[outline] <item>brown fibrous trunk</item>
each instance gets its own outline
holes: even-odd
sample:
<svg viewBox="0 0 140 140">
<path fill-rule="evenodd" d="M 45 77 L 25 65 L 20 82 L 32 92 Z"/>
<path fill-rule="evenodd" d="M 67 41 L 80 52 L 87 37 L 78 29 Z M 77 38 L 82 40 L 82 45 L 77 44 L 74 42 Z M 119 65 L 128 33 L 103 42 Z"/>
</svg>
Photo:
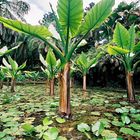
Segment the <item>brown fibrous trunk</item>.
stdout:
<svg viewBox="0 0 140 140">
<path fill-rule="evenodd" d="M 7 88 L 9 88 L 10 84 L 10 80 L 11 79 L 7 78 Z"/>
<path fill-rule="evenodd" d="M 128 100 L 131 102 L 135 102 L 135 95 L 134 90 L 133 77 L 133 72 L 126 72 L 126 78 L 127 88 L 127 92 Z"/>
<path fill-rule="evenodd" d="M 11 92 L 15 92 L 15 88 L 16 82 L 14 78 L 12 78 L 11 81 Z"/>
<path fill-rule="evenodd" d="M 63 117 L 69 118 L 71 114 L 70 101 L 70 63 L 66 63 L 63 70 L 60 74 L 59 78 L 60 88 L 60 96 L 59 109 L 60 115 Z"/>
<path fill-rule="evenodd" d="M 83 91 L 86 91 L 86 75 L 83 75 Z"/>
<path fill-rule="evenodd" d="M 0 80 L 0 89 L 3 89 L 3 82 L 4 81 Z"/>
<path fill-rule="evenodd" d="M 50 81 L 46 80 L 46 94 L 48 94 L 48 86 L 49 82 Z"/>
<path fill-rule="evenodd" d="M 74 78 L 70 78 L 70 88 L 73 88 L 74 84 Z"/>
<path fill-rule="evenodd" d="M 50 80 L 50 96 L 54 96 L 54 78 Z"/>
</svg>

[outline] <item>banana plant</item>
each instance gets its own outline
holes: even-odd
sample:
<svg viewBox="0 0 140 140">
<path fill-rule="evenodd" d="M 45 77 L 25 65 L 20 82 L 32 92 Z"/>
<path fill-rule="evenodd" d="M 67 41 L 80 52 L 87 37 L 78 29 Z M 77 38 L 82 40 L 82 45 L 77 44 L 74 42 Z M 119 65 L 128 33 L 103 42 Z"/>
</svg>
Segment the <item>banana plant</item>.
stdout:
<svg viewBox="0 0 140 140">
<path fill-rule="evenodd" d="M 88 78 L 86 78 L 88 71 L 89 73 L 90 68 L 95 67 L 99 61 L 101 57 L 102 57 L 104 53 L 103 52 L 97 53 L 99 52 L 94 52 L 98 54 L 95 54 L 94 58 L 92 58 L 92 59 L 87 56 L 89 55 L 86 55 L 86 54 L 82 52 L 82 55 L 81 53 L 77 59 L 76 59 L 75 63 L 77 67 L 77 70 L 81 72 L 83 76 L 83 91 L 86 91 L 87 88 L 86 83 L 86 79 Z"/>
<path fill-rule="evenodd" d="M 1 57 L 6 54 L 7 54 L 16 49 L 21 45 L 18 45 L 14 47 L 13 48 L 8 50 L 7 46 L 2 47 L 0 50 L 0 57 Z"/>
<path fill-rule="evenodd" d="M 55 78 L 58 73 L 58 72 L 60 68 L 61 64 L 59 58 L 57 61 L 56 58 L 52 50 L 53 49 L 49 49 L 47 55 L 46 54 L 46 58 L 45 60 L 41 54 L 40 55 L 40 60 L 43 65 L 44 65 L 45 69 L 42 67 L 41 68 L 46 75 L 48 80 L 49 80 L 50 90 L 50 96 L 54 96 L 54 90 Z"/>
<path fill-rule="evenodd" d="M 29 79 L 33 80 L 34 86 L 36 83 L 36 82 L 39 78 L 39 72 L 33 71 L 24 71 L 26 78 L 30 78 Z"/>
<path fill-rule="evenodd" d="M 76 71 L 76 67 L 75 69 L 74 64 L 72 64 L 70 72 L 70 88 L 73 88 L 74 84 L 74 75 Z"/>
<path fill-rule="evenodd" d="M 139 59 L 136 63 L 134 60 L 135 59 L 138 54 L 139 56 L 140 48 L 140 42 L 136 43 L 135 41 L 136 39 L 135 35 L 136 37 L 135 28 L 133 24 L 128 31 L 121 23 L 117 23 L 115 28 L 113 38 L 113 43 L 116 45 L 111 45 L 111 43 L 108 47 L 108 52 L 110 55 L 114 55 L 119 61 L 123 63 L 125 70 L 126 76 L 127 90 L 128 100 L 131 102 L 135 102 L 135 96 L 134 92 L 133 77 L 134 71 L 137 65 L 140 61 Z"/>
<path fill-rule="evenodd" d="M 50 6 L 54 15 L 56 30 L 59 34 L 59 38 L 58 38 L 61 42 L 61 48 L 50 42 L 49 41 L 50 37 L 55 37 L 48 29 L 47 27 L 41 26 L 34 26 L 20 22 L 20 21 L 8 19 L 1 17 L 0 18 L 0 22 L 4 24 L 5 26 L 14 30 L 20 32 L 31 35 L 40 39 L 46 43 L 49 47 L 53 49 L 54 52 L 60 60 L 63 65 L 63 67 L 60 76 L 61 74 L 60 81 L 60 98 L 59 109 L 60 115 L 64 116 L 65 117 L 69 117 L 71 113 L 70 100 L 70 61 L 73 54 L 82 40 L 89 34 L 91 30 L 94 30 L 101 26 L 104 21 L 108 18 L 112 11 L 112 7 L 114 6 L 115 2 L 115 0 L 102 0 L 93 7 L 86 15 L 85 17 L 84 13 L 83 4 L 83 0 L 58 0 L 57 7 L 57 13 L 54 11 L 52 6 L 50 3 Z"/>
<path fill-rule="evenodd" d="M 4 88 L 3 87 L 3 82 L 6 77 L 5 78 L 5 74 L 2 68 L 0 71 L 0 89 Z"/>
<path fill-rule="evenodd" d="M 16 82 L 17 77 L 21 75 L 21 70 L 26 66 L 26 62 L 19 66 L 18 65 L 16 62 L 17 61 L 14 61 L 9 55 L 8 58 L 8 63 L 4 57 L 2 61 L 4 66 L 1 66 L 1 68 L 5 74 L 7 78 L 11 78 L 11 92 L 15 92 L 15 88 Z"/>
</svg>

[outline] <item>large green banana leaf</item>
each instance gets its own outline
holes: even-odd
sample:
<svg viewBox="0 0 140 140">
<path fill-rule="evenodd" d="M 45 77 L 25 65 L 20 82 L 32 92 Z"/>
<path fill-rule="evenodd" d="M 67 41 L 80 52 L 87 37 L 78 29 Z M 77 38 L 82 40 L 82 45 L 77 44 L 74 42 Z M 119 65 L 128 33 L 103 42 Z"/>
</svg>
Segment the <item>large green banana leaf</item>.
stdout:
<svg viewBox="0 0 140 140">
<path fill-rule="evenodd" d="M 112 8 L 115 3 L 115 0 L 102 0 L 92 8 L 87 14 L 84 19 L 84 21 L 81 26 L 79 32 L 83 34 L 87 33 L 91 30 L 93 30 L 99 27 L 111 13 L 112 12 Z"/>
<path fill-rule="evenodd" d="M 140 42 L 138 42 L 132 49 L 133 52 L 137 52 L 140 51 Z"/>
<path fill-rule="evenodd" d="M 129 49 L 129 41 L 130 37 L 129 33 L 125 27 L 120 23 L 118 22 L 116 25 L 113 37 L 113 41 L 118 45 L 116 46 L 120 46 L 123 50 L 123 47 L 125 49 Z"/>
<path fill-rule="evenodd" d="M 72 36 L 73 37 L 76 33 L 81 23 L 83 15 L 83 4 L 82 0 L 58 0 L 58 5 L 57 10 L 59 18 L 59 21 L 66 36 L 68 34 Z"/>
<path fill-rule="evenodd" d="M 87 63 L 88 64 L 87 58 L 85 54 L 85 53 L 82 52 L 82 53 L 78 58 L 76 61 L 77 64 L 84 69 L 88 68 L 87 67 Z"/>
<path fill-rule="evenodd" d="M 51 36 L 52 36 L 48 29 L 44 26 L 38 26 L 40 25 L 33 26 L 29 24 L 26 24 L 16 20 L 7 19 L 2 17 L 0 17 L 0 22 L 4 24 L 7 27 L 16 31 L 31 35 L 40 39 L 46 42 L 49 46 L 50 47 L 54 50 L 57 55 L 58 55 L 62 62 L 64 62 L 64 58 L 63 55 L 59 49 L 55 46 L 48 42 L 47 38 Z"/>
<path fill-rule="evenodd" d="M 17 62 L 12 59 L 11 56 L 8 56 L 8 60 L 13 70 L 16 71 L 18 69 L 18 65 Z"/>
<path fill-rule="evenodd" d="M 46 57 L 46 62 L 52 67 L 56 66 L 57 61 L 55 56 L 52 50 L 50 48 L 49 50 Z"/>
<path fill-rule="evenodd" d="M 4 46 L 4 47 L 0 49 L 0 57 L 11 52 L 12 51 L 16 49 L 20 46 L 20 44 L 8 50 L 7 46 Z"/>
<path fill-rule="evenodd" d="M 132 50 L 135 45 L 135 29 L 134 25 L 132 25 L 129 30 L 130 39 L 129 43 L 128 47 L 129 45 L 129 50 Z"/>
<path fill-rule="evenodd" d="M 129 50 L 121 48 L 122 47 L 114 46 L 110 46 L 112 45 L 108 46 L 108 50 L 107 50 L 110 55 L 120 55 L 129 53 Z"/>
<path fill-rule="evenodd" d="M 88 65 L 88 69 L 89 69 L 96 66 L 99 61 L 99 59 L 105 54 L 103 52 L 99 52 L 94 58 L 89 61 Z"/>
<path fill-rule="evenodd" d="M 26 24 L 16 20 L 7 19 L 2 17 L 0 17 L 0 22 L 4 24 L 4 26 L 5 26 L 16 31 L 24 33 L 31 35 L 35 37 L 46 39 L 46 38 L 51 36 L 51 34 L 48 29 L 44 26 L 37 25 L 35 26 L 28 24 Z"/>
</svg>

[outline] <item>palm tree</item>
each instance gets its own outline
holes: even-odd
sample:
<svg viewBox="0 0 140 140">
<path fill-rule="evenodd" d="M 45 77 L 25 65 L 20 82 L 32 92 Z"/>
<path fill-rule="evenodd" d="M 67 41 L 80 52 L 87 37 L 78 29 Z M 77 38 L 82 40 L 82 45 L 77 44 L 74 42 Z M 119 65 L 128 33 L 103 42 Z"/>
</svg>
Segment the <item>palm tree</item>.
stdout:
<svg viewBox="0 0 140 140">
<path fill-rule="evenodd" d="M 52 11 L 53 12 L 55 16 L 56 27 L 60 37 L 61 42 L 62 50 L 54 44 L 50 42 L 49 42 L 48 38 L 52 37 L 53 36 L 50 32 L 47 27 L 41 26 L 34 26 L 27 24 L 25 24 L 19 21 L 11 20 L 0 17 L 0 22 L 1 22 L 6 26 L 17 31 L 31 35 L 40 39 L 44 41 L 49 47 L 53 49 L 54 52 L 60 60 L 63 67 L 61 71 L 60 78 L 60 98 L 59 111 L 61 115 L 65 117 L 69 117 L 71 113 L 70 102 L 70 62 L 73 54 L 82 40 L 89 34 L 91 30 L 94 30 L 98 28 L 112 12 L 112 8 L 115 2 L 115 0 L 102 0 L 97 4 L 88 12 L 86 16 L 83 17 L 84 14 L 83 9 L 83 1 L 81 0 L 75 0 L 77 1 L 71 0 L 58 0 L 57 13 L 56 15 L 51 5 Z M 79 37 L 78 39 L 76 38 Z"/>
</svg>

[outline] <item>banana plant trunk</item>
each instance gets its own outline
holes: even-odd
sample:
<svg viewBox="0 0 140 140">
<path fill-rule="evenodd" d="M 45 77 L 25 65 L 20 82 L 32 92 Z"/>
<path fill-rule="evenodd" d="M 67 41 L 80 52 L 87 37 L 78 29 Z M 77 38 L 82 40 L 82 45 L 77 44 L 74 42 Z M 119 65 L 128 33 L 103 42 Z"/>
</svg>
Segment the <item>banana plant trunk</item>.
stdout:
<svg viewBox="0 0 140 140">
<path fill-rule="evenodd" d="M 46 80 L 46 94 L 48 94 L 48 88 L 49 82 L 50 81 Z"/>
<path fill-rule="evenodd" d="M 83 75 L 83 91 L 86 91 L 86 75 Z"/>
<path fill-rule="evenodd" d="M 10 84 L 10 80 L 11 79 L 7 78 L 7 88 L 9 88 Z"/>
<path fill-rule="evenodd" d="M 73 88 L 74 84 L 74 78 L 70 78 L 70 88 Z"/>
<path fill-rule="evenodd" d="M 54 78 L 50 80 L 50 96 L 54 96 Z"/>
<path fill-rule="evenodd" d="M 3 82 L 4 81 L 0 80 L 0 89 L 3 89 Z"/>
<path fill-rule="evenodd" d="M 16 82 L 15 78 L 12 78 L 11 81 L 11 92 L 15 92 L 15 88 Z"/>
<path fill-rule="evenodd" d="M 59 112 L 62 117 L 64 117 L 69 118 L 71 114 L 70 101 L 70 63 L 66 63 L 63 70 L 62 71 L 60 75 L 60 82 L 59 80 L 60 84 L 60 97 L 59 108 Z"/>
<path fill-rule="evenodd" d="M 135 102 L 135 95 L 134 90 L 133 77 L 133 72 L 126 72 L 126 78 L 127 86 L 127 90 L 128 100 L 131 102 Z"/>
</svg>

